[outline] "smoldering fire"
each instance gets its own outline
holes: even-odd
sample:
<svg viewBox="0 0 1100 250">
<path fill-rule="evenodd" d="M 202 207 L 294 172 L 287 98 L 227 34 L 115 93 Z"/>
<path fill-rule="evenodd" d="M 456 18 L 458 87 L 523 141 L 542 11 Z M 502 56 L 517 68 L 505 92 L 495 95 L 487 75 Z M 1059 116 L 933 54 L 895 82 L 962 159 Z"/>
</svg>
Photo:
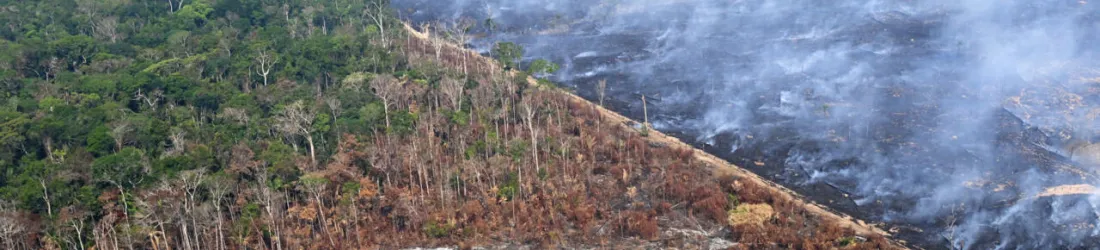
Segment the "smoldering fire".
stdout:
<svg viewBox="0 0 1100 250">
<path fill-rule="evenodd" d="M 656 128 L 685 134 L 716 151 L 726 150 L 731 160 L 770 159 L 784 164 L 754 171 L 767 172 L 778 181 L 802 191 L 815 184 L 826 184 L 853 197 L 852 213 L 906 228 L 923 228 L 902 234 L 928 247 L 1009 248 L 1079 247 L 1100 243 L 1100 228 L 1065 226 L 1097 224 L 1100 197 L 1089 193 L 1028 199 L 1059 185 L 1097 185 L 1096 165 L 1074 150 L 1051 150 L 1090 140 L 1099 127 L 1100 101 L 1096 46 L 1090 44 L 1100 37 L 1100 6 L 1086 1 L 1023 0 L 903 1 L 857 0 L 833 1 L 803 0 L 757 1 L 689 0 L 671 1 L 645 0 L 592 1 L 474 0 L 440 1 L 403 0 L 393 2 L 408 18 L 419 21 L 470 18 L 480 21 L 477 31 L 485 35 L 471 44 L 485 51 L 494 41 L 514 41 L 526 46 L 529 57 L 551 58 L 564 66 L 554 78 L 593 98 L 593 85 L 606 78 L 610 101 L 620 112 L 635 114 L 642 108 L 631 95 L 659 96 L 660 102 L 648 107 Z"/>
</svg>

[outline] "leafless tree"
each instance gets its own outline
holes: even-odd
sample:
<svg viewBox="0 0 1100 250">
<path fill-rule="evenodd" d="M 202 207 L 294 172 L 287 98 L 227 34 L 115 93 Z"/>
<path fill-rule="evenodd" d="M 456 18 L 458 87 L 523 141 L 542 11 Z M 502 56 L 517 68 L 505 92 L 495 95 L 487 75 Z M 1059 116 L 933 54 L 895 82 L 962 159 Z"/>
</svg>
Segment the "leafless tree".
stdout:
<svg viewBox="0 0 1100 250">
<path fill-rule="evenodd" d="M 165 0 L 168 2 L 169 8 L 169 12 L 172 13 L 181 9 L 184 2 L 184 0 L 175 0 L 177 1 L 169 0 Z M 175 4 L 175 6 L 172 5 Z"/>
<path fill-rule="evenodd" d="M 258 50 L 255 58 L 257 70 L 256 68 L 255 72 L 263 78 L 263 82 L 264 86 L 267 86 L 269 76 L 275 64 L 278 63 L 278 59 L 276 55 L 272 53 L 265 50 Z"/>
<path fill-rule="evenodd" d="M 229 107 L 223 109 L 222 113 L 218 115 L 219 118 L 226 119 L 234 122 L 239 125 L 243 125 L 248 124 L 250 118 L 248 115 L 246 110 L 239 108 L 227 108 Z"/>
<path fill-rule="evenodd" d="M 77 11 L 84 16 L 88 18 L 88 20 L 98 20 L 100 11 L 104 7 L 101 5 L 104 5 L 102 1 L 77 1 L 75 6 Z M 92 24 L 93 33 L 95 33 L 96 26 Z"/>
<path fill-rule="evenodd" d="M 230 36 L 226 36 L 228 37 L 223 37 L 219 39 L 218 38 L 218 43 L 217 45 L 218 49 L 226 53 L 225 55 L 228 57 L 232 57 L 233 53 L 232 46 L 233 48 L 234 39 Z M 230 28 L 228 29 L 232 29 L 234 28 Z"/>
<path fill-rule="evenodd" d="M 23 223 L 18 220 L 13 213 L 10 212 L 8 207 L 0 203 L 0 240 L 6 249 L 16 249 L 19 244 L 20 235 L 22 235 L 26 229 Z"/>
<path fill-rule="evenodd" d="M 53 216 L 52 211 L 52 206 L 48 188 L 46 184 L 48 180 L 54 177 L 49 175 L 51 174 L 46 174 L 46 176 L 39 176 L 37 179 L 38 182 L 43 191 L 43 199 L 46 203 L 48 215 L 52 217 Z"/>
<path fill-rule="evenodd" d="M 329 180 L 317 174 L 309 174 L 300 179 L 298 188 L 311 196 L 318 207 L 318 211 L 320 216 L 322 233 L 324 233 L 332 245 L 335 246 L 335 242 L 332 238 L 330 233 L 328 233 L 328 225 L 325 213 L 325 205 L 322 197 L 326 192 L 327 187 L 329 183 Z"/>
<path fill-rule="evenodd" d="M 446 34 L 446 38 L 452 42 L 460 46 L 464 46 L 470 42 L 474 37 L 468 32 L 476 23 L 474 20 L 466 17 L 462 17 L 449 23 L 446 25 L 442 26 L 442 28 Z M 468 76 L 469 74 L 467 68 L 467 57 L 469 53 L 461 50 L 463 75 Z"/>
<path fill-rule="evenodd" d="M 443 47 L 447 45 L 448 41 L 444 39 L 442 33 L 446 32 L 444 29 L 444 24 L 441 23 L 435 24 L 436 27 L 433 33 L 432 25 L 434 24 L 426 22 L 421 24 L 421 29 L 424 33 L 428 35 L 428 41 L 433 47 L 435 51 L 436 60 L 443 64 L 443 62 L 441 59 Z M 440 33 L 442 35 L 432 35 L 436 33 Z"/>
<path fill-rule="evenodd" d="M 69 222 L 69 226 L 72 228 L 76 235 L 75 237 L 79 246 L 79 250 L 84 250 L 83 232 L 85 227 L 84 219 L 87 217 L 87 213 L 82 211 L 78 212 L 70 212 Z M 68 211 L 76 210 L 77 209 L 72 209 Z"/>
<path fill-rule="evenodd" d="M 528 128 L 532 146 L 532 153 L 536 170 L 536 174 L 541 171 L 539 163 L 538 154 L 538 131 L 535 127 L 535 116 L 538 108 L 537 104 L 532 101 L 522 102 L 521 104 L 524 110 L 524 119 Z"/>
<path fill-rule="evenodd" d="M 962 246 L 963 242 L 957 242 L 956 234 L 958 229 L 957 228 L 957 224 L 959 220 L 959 215 L 966 211 L 965 204 L 960 204 L 956 205 L 952 204 L 951 207 L 951 215 L 946 218 L 945 221 L 947 228 L 946 232 L 940 233 L 943 238 L 951 244 L 951 249 L 958 249 Z"/>
<path fill-rule="evenodd" d="M 223 229 L 222 206 L 222 202 L 224 198 L 231 190 L 233 186 L 233 182 L 224 175 L 213 175 L 208 177 L 203 181 L 203 185 L 207 190 L 211 200 L 211 202 L 215 209 L 217 243 L 219 250 L 224 250 L 226 244 L 224 240 Z"/>
<path fill-rule="evenodd" d="M 604 100 L 606 95 L 607 83 L 606 79 L 602 79 L 598 81 L 596 88 L 599 100 L 599 104 L 602 108 L 604 105 Z"/>
<path fill-rule="evenodd" d="M 449 77 L 444 77 L 441 82 L 440 86 L 443 93 L 447 97 L 452 109 L 456 110 L 461 110 L 462 98 L 464 95 L 464 84 L 460 81 L 456 79 Z"/>
<path fill-rule="evenodd" d="M 124 121 L 119 121 L 113 122 L 109 124 L 110 130 L 109 132 L 111 137 L 115 140 L 116 150 L 122 151 L 123 145 L 127 142 L 127 138 L 129 134 L 133 129 L 128 121 Z"/>
<path fill-rule="evenodd" d="M 643 104 L 643 110 L 644 122 L 643 126 L 644 132 L 648 132 L 650 128 L 650 124 L 648 118 L 648 113 L 646 96 L 645 95 L 641 95 L 641 100 Z"/>
<path fill-rule="evenodd" d="M 491 107 L 492 103 L 494 99 L 493 94 L 493 88 L 486 86 L 478 86 L 477 88 L 473 89 L 470 95 L 470 100 L 472 105 L 480 112 L 487 112 Z"/>
<path fill-rule="evenodd" d="M 195 170 L 191 170 L 180 173 L 179 178 L 179 182 L 185 195 L 182 208 L 187 217 L 180 223 L 184 225 L 190 223 L 190 227 L 182 227 L 185 236 L 183 240 L 189 241 L 193 242 L 194 246 L 201 246 L 199 226 L 196 217 L 196 196 L 199 192 L 199 188 L 206 175 L 205 169 L 200 168 Z M 187 228 L 191 228 L 192 232 L 187 232 Z"/>
<path fill-rule="evenodd" d="M 301 15 L 304 20 L 304 22 L 307 26 L 307 36 L 313 36 L 313 30 L 315 29 L 314 25 L 312 21 L 315 16 L 315 14 L 318 10 L 312 6 L 308 6 L 301 10 Z"/>
<path fill-rule="evenodd" d="M 113 16 L 109 16 L 101 19 L 94 20 L 95 34 L 101 37 L 105 38 L 112 43 L 116 42 L 122 38 L 123 33 L 117 31 L 118 23 L 118 17 Z"/>
<path fill-rule="evenodd" d="M 337 118 L 342 114 L 343 110 L 341 104 L 342 106 L 341 100 L 334 96 L 330 96 L 325 99 L 325 102 L 331 113 L 332 117 L 333 124 L 336 125 Z"/>
<path fill-rule="evenodd" d="M 180 49 L 180 51 L 185 55 L 190 55 L 191 47 L 191 43 L 192 33 L 189 31 L 181 31 L 172 33 L 166 37 L 166 42 L 170 48 Z M 182 67 L 183 63 L 178 62 Z"/>
<path fill-rule="evenodd" d="M 57 72 L 60 71 L 61 66 L 62 62 L 59 58 L 55 57 L 51 57 L 51 58 L 46 64 L 45 81 L 49 81 L 51 75 L 56 76 Z"/>
<path fill-rule="evenodd" d="M 311 164 L 316 164 L 315 145 L 312 137 L 313 127 L 313 122 L 316 115 L 309 107 L 306 107 L 303 101 L 298 101 L 286 106 L 275 118 L 277 121 L 276 128 L 280 131 L 292 135 L 297 135 L 305 137 L 309 145 Z"/>
<path fill-rule="evenodd" d="M 391 147 L 387 144 L 392 140 L 387 136 L 375 136 L 374 142 L 370 144 L 367 150 L 367 159 L 372 167 L 377 170 L 384 173 L 385 181 L 383 184 L 390 185 L 386 183 L 393 183 L 389 173 L 396 171 L 398 168 L 392 163 L 392 152 L 395 147 Z"/>
<path fill-rule="evenodd" d="M 278 222 L 278 216 L 282 214 L 282 207 L 278 201 L 280 193 L 272 191 L 269 181 L 270 175 L 268 171 L 265 167 L 257 167 L 254 174 L 257 181 L 256 183 L 256 187 L 260 192 L 260 200 L 264 205 L 264 209 L 268 216 L 268 220 L 269 226 L 273 228 L 275 236 L 272 240 L 276 246 L 276 250 L 282 250 L 281 226 Z"/>
<path fill-rule="evenodd" d="M 390 7 L 385 0 L 370 0 L 367 6 L 364 10 L 363 15 L 368 19 L 379 29 L 381 42 L 383 47 L 388 47 L 389 43 L 387 39 L 387 35 L 385 29 L 385 23 L 389 16 Z"/>
<path fill-rule="evenodd" d="M 389 110 L 391 105 L 401 95 L 401 87 L 398 80 L 388 75 L 379 75 L 370 82 L 371 87 L 374 91 L 376 96 L 382 100 L 384 109 L 385 121 L 388 130 L 390 127 L 390 123 Z"/>
<path fill-rule="evenodd" d="M 165 152 L 165 155 L 177 155 L 182 154 L 186 146 L 186 131 L 177 128 L 173 128 L 171 133 L 169 136 L 170 142 L 171 140 L 172 147 Z"/>
<path fill-rule="evenodd" d="M 475 25 L 475 21 L 467 17 L 461 17 L 449 23 L 448 25 L 444 26 L 444 29 L 447 34 L 449 39 L 460 46 L 465 46 L 474 37 L 469 33 L 469 29 Z"/>
<path fill-rule="evenodd" d="M 149 95 L 144 94 L 140 88 L 136 93 L 134 99 L 142 103 L 147 105 L 155 111 L 157 107 L 159 102 L 163 97 L 163 93 L 160 89 L 156 89 L 152 91 Z"/>
</svg>

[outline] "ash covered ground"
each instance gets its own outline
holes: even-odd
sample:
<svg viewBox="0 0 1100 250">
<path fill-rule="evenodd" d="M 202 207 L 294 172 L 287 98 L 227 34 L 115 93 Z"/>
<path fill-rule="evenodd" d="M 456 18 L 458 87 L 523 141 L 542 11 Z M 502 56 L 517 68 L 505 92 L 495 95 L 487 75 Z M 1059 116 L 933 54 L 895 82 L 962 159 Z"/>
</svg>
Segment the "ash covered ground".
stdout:
<svg viewBox="0 0 1100 250">
<path fill-rule="evenodd" d="M 595 1 L 573 0 L 399 0 L 393 2 L 405 18 L 414 22 L 452 22 L 463 17 L 475 20 L 473 48 L 487 52 L 494 42 L 507 41 L 525 46 L 528 59 L 547 58 L 563 66 L 552 78 L 594 101 L 596 81 L 608 80 L 608 106 L 633 118 L 642 119 L 641 95 L 648 96 L 650 118 L 654 126 L 795 190 L 817 202 L 866 220 L 882 223 L 899 238 L 921 247 L 973 249 L 1090 248 L 1100 246 L 1100 195 L 1096 195 L 1098 161 L 1089 160 L 1089 150 L 1100 134 L 1100 69 L 1096 41 L 1100 41 L 1100 2 L 1039 0 L 880 1 L 864 0 L 829 1 L 817 0 L 747 1 L 705 0 L 615 0 Z"/>
</svg>

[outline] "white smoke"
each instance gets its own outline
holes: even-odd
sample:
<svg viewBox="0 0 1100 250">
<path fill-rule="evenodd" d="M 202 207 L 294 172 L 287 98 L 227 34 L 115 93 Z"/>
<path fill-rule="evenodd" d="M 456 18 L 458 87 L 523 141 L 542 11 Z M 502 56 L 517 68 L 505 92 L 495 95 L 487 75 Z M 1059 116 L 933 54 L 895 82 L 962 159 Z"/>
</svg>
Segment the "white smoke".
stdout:
<svg viewBox="0 0 1100 250">
<path fill-rule="evenodd" d="M 838 0 L 778 0 L 768 1 L 718 0 L 399 0 L 394 3 L 413 20 L 476 18 L 486 37 L 474 43 L 482 49 L 500 39 L 525 45 L 530 58 L 547 58 L 564 65 L 555 79 L 577 87 L 583 95 L 597 79 L 607 79 L 621 112 L 633 113 L 640 109 L 636 94 L 655 97 L 649 111 L 658 129 L 680 131 L 694 136 L 698 141 L 737 153 L 753 147 L 769 157 L 782 157 L 788 171 L 806 174 L 788 185 L 827 183 L 853 195 L 853 201 L 872 219 L 927 228 L 918 240 L 931 247 L 1012 248 L 1082 247 L 1100 242 L 1096 226 L 1076 229 L 1067 226 L 1097 224 L 1100 198 L 1083 195 L 1030 199 L 1053 185 L 1096 184 L 1095 170 L 1056 161 L 1029 161 L 1018 153 L 1022 142 L 1066 138 L 1062 135 L 1096 133 L 1095 118 L 1079 120 L 1100 104 L 1097 84 L 1074 78 L 1096 64 L 1096 42 L 1100 37 L 1100 2 L 1053 0 L 944 0 L 922 1 Z M 1006 114 L 1021 120 L 1024 126 L 1006 125 Z M 571 28 L 564 32 L 542 32 L 565 24 Z M 1066 173 L 1065 168 L 1081 169 L 1085 174 Z M 498 26 L 492 31 L 483 26 L 490 22 Z"/>
</svg>

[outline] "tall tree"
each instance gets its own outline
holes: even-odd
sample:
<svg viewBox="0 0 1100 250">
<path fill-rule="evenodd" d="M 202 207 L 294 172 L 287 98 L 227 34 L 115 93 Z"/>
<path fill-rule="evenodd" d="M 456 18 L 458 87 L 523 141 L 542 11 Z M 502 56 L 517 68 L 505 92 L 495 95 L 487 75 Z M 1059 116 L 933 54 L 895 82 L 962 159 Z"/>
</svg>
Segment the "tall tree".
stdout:
<svg viewBox="0 0 1100 250">
<path fill-rule="evenodd" d="M 528 68 L 527 72 L 533 76 L 541 78 L 545 77 L 550 74 L 554 73 L 561 68 L 560 66 L 554 63 L 544 59 L 538 59 L 531 62 L 530 66 Z"/>
<path fill-rule="evenodd" d="M 218 247 L 217 250 L 224 250 L 226 245 L 223 226 L 223 218 L 222 211 L 223 207 L 222 203 L 225 198 L 233 189 L 233 181 L 226 174 L 216 174 L 206 177 L 202 184 L 208 192 L 210 202 L 215 209 L 214 215 L 216 223 L 216 227 L 215 231 L 217 236 L 215 242 Z"/>
<path fill-rule="evenodd" d="M 278 59 L 275 54 L 267 50 L 259 49 L 256 53 L 254 60 L 255 62 L 253 66 L 256 68 L 254 71 L 263 78 L 263 85 L 267 86 L 269 77 L 275 64 L 278 63 Z"/>
<path fill-rule="evenodd" d="M 460 46 L 466 46 L 473 38 L 472 34 L 470 34 L 470 29 L 473 28 L 476 23 L 474 20 L 466 17 L 462 17 L 451 22 L 444 27 L 447 37 L 451 42 Z M 464 51 L 460 51 L 462 56 L 462 72 L 464 76 L 468 76 L 467 58 L 470 53 Z"/>
<path fill-rule="evenodd" d="M 606 94 L 607 87 L 607 83 L 606 79 L 603 79 L 599 80 L 596 86 L 596 90 L 598 97 L 600 107 L 604 106 L 604 101 Z"/>
<path fill-rule="evenodd" d="M 492 53 L 497 60 L 504 66 L 506 70 L 514 69 L 518 69 L 520 61 L 524 54 L 524 49 L 523 47 L 511 42 L 500 42 L 495 44 L 492 50 Z"/>
<path fill-rule="evenodd" d="M 460 81 L 451 77 L 447 76 L 442 79 L 440 83 L 440 89 L 447 98 L 449 102 L 450 106 L 453 110 L 457 111 L 461 110 L 462 98 L 464 95 L 464 84 Z"/>
<path fill-rule="evenodd" d="M 391 12 L 389 0 L 369 0 L 367 7 L 363 11 L 364 17 L 371 22 L 371 26 L 375 27 L 378 29 L 382 47 L 385 48 L 389 47 L 389 42 L 387 39 L 386 27 L 388 22 L 391 17 Z"/>
<path fill-rule="evenodd" d="M 391 106 L 399 97 L 402 94 L 401 85 L 398 80 L 391 76 L 387 75 L 380 75 L 372 79 L 370 83 L 371 87 L 378 98 L 382 100 L 385 118 L 385 124 L 388 131 L 391 126 L 389 111 Z"/>
<path fill-rule="evenodd" d="M 313 125 L 314 119 L 316 115 L 310 107 L 306 107 L 303 101 L 300 100 L 284 107 L 275 118 L 277 122 L 276 127 L 279 131 L 293 135 L 303 136 L 307 141 L 309 145 L 311 163 L 316 166 L 316 155 L 315 144 L 312 135 L 315 129 Z"/>
<path fill-rule="evenodd" d="M 538 108 L 538 104 L 532 101 L 526 101 L 521 104 L 524 110 L 524 120 L 528 128 L 532 147 L 532 155 L 536 169 L 536 174 L 541 172 L 538 155 L 538 131 L 535 126 L 536 115 Z"/>
<path fill-rule="evenodd" d="M 101 19 L 94 20 L 95 33 L 97 37 L 104 38 L 111 43 L 115 43 L 124 38 L 124 34 L 118 30 L 118 17 L 113 16 L 109 16 Z"/>
</svg>

